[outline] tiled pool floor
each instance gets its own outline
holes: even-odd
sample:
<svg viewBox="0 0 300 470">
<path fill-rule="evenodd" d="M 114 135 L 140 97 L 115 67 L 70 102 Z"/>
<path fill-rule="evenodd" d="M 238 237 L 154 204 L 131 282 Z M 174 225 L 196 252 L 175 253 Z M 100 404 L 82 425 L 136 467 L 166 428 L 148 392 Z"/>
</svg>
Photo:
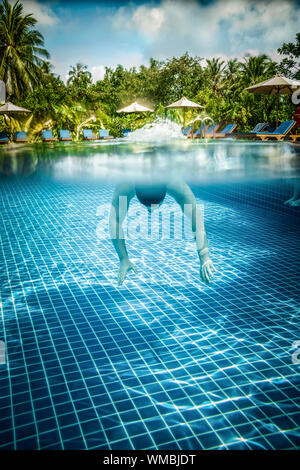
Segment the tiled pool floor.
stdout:
<svg viewBox="0 0 300 470">
<path fill-rule="evenodd" d="M 139 270 L 138 275 L 130 274 L 122 288 L 116 285 L 118 262 L 110 241 L 97 239 L 97 225 L 102 223 L 97 212 L 98 205 L 110 202 L 113 186 L 32 181 L 1 183 L 0 206 L 1 318 L 0 339 L 6 343 L 6 364 L 0 365 L 0 448 L 5 449 L 292 449 L 300 447 L 299 366 L 292 362 L 293 342 L 300 340 L 299 321 L 300 294 L 299 290 L 300 264 L 299 224 L 295 218 L 282 216 L 232 201 L 222 203 L 211 194 L 205 205 L 205 218 L 211 254 L 218 271 L 212 284 L 206 287 L 200 280 L 194 243 L 177 240 L 145 241 L 140 239 L 128 243 L 129 251 Z M 200 188 L 196 196 L 206 199 Z"/>
</svg>

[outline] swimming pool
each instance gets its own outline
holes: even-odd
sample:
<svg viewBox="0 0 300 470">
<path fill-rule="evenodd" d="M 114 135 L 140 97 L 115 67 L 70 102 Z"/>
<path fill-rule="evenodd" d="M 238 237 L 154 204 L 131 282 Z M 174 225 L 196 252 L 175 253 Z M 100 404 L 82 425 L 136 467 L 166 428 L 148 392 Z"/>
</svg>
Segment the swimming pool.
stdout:
<svg viewBox="0 0 300 470">
<path fill-rule="evenodd" d="M 300 262 L 299 225 L 300 207 L 288 207 L 284 202 L 291 197 L 296 176 L 297 158 L 286 144 L 258 144 L 242 142 L 125 142 L 121 140 L 109 143 L 55 144 L 0 148 L 1 290 L 1 316 L 0 339 L 6 347 L 0 366 L 0 449 L 296 449 L 300 446 L 299 375 L 298 355 L 300 294 L 299 289 Z M 211 284 L 201 282 L 194 243 L 189 236 L 177 239 L 172 231 L 165 238 L 159 230 L 157 239 L 138 236 L 128 242 L 128 249 L 139 274 L 130 273 L 122 286 L 117 285 L 118 260 L 107 231 L 107 214 L 116 184 L 136 178 L 140 183 L 148 173 L 155 179 L 182 178 L 189 184 L 200 204 L 204 203 L 204 216 L 210 251 L 217 271 Z M 134 199 L 132 205 L 142 225 L 148 221 L 146 210 Z M 173 203 L 168 195 L 161 209 L 163 215 Z"/>
</svg>

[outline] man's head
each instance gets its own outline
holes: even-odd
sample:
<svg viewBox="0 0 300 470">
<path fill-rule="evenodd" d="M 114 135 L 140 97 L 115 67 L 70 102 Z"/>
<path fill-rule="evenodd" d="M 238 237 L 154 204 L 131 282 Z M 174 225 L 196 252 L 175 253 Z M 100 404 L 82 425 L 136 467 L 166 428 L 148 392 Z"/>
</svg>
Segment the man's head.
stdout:
<svg viewBox="0 0 300 470">
<path fill-rule="evenodd" d="M 163 201 L 165 197 L 166 193 L 166 185 L 160 185 L 156 184 L 158 185 L 136 186 L 136 195 L 141 204 L 145 205 L 149 211 L 153 210 L 154 208 L 159 206 Z"/>
</svg>

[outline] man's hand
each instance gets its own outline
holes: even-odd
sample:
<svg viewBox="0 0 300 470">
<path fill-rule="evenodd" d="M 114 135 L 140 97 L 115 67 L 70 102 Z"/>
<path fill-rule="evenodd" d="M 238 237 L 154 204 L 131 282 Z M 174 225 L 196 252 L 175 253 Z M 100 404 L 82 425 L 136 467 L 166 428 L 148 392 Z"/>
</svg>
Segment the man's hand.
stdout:
<svg viewBox="0 0 300 470">
<path fill-rule="evenodd" d="M 126 277 L 128 271 L 133 270 L 137 275 L 137 270 L 133 263 L 130 262 L 128 258 L 121 260 L 118 276 L 118 285 L 122 285 Z"/>
<path fill-rule="evenodd" d="M 206 282 L 204 283 L 209 283 L 213 274 L 214 271 L 216 271 L 216 269 L 213 264 L 210 258 L 208 257 L 206 257 L 206 258 L 204 261 L 200 260 L 200 274 L 202 281 Z"/>
</svg>

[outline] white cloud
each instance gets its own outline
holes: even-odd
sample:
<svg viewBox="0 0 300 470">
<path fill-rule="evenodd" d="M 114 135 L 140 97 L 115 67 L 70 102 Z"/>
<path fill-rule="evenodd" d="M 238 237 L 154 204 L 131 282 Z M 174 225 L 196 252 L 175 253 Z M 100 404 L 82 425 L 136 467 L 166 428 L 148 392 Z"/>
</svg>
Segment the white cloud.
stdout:
<svg viewBox="0 0 300 470">
<path fill-rule="evenodd" d="M 159 8 L 149 8 L 146 6 L 140 6 L 133 15 L 132 20 L 133 25 L 141 32 L 146 35 L 150 35 L 153 34 L 160 29 L 162 25 L 165 20 L 165 15 L 163 9 Z"/>
<path fill-rule="evenodd" d="M 59 19 L 51 9 L 49 6 L 40 3 L 36 0 L 26 0 L 22 2 L 25 14 L 33 14 L 33 17 L 38 21 L 39 25 L 46 26 L 52 26 L 57 23 L 58 23 Z"/>
<path fill-rule="evenodd" d="M 159 6 L 155 7 L 149 3 L 135 8 L 131 5 L 119 9 L 113 20 L 113 27 L 119 30 L 136 32 L 145 37 L 147 48 L 145 55 L 157 58 L 163 58 L 182 54 L 187 51 L 200 56 L 217 55 L 240 56 L 251 50 L 262 52 L 274 51 L 285 41 L 293 40 L 295 35 L 299 31 L 300 17 L 300 8 L 294 0 L 263 0 L 259 2 L 252 0 L 239 1 L 235 0 L 218 0 L 207 5 L 200 4 L 195 0 L 191 0 L 187 3 L 181 0 L 162 0 Z"/>
<path fill-rule="evenodd" d="M 103 80 L 105 73 L 105 66 L 103 65 L 97 65 L 99 66 L 94 66 L 91 68 L 91 72 L 93 77 L 93 81 L 96 82 L 99 80 Z"/>
<path fill-rule="evenodd" d="M 232 41 L 252 42 L 258 38 L 260 39 L 262 47 L 274 48 L 275 50 L 284 41 L 294 38 L 295 34 L 299 30 L 300 18 L 300 10 L 298 5 L 294 2 L 290 0 L 267 0 L 259 2 L 253 2 L 247 0 L 244 12 L 233 16 L 230 31 L 232 35 Z"/>
<path fill-rule="evenodd" d="M 117 31 L 128 31 L 133 30 L 141 33 L 146 36 L 150 36 L 158 31 L 162 25 L 165 20 L 165 16 L 163 8 L 159 7 L 153 7 L 146 4 L 133 9 L 132 5 L 125 7 L 120 7 L 118 11 L 113 18 L 112 21 L 113 28 Z"/>
<path fill-rule="evenodd" d="M 156 32 L 160 28 L 164 21 L 164 12 L 162 8 L 154 8 L 146 4 L 135 8 L 131 5 L 124 7 L 120 7 L 119 9 L 112 19 L 112 24 L 113 28 L 117 31 L 137 31 L 147 36 L 152 34 Z"/>
<path fill-rule="evenodd" d="M 247 53 L 254 55 L 265 53 L 276 60 L 280 58 L 276 52 L 283 42 L 293 41 L 299 29 L 300 13 L 299 3 L 292 0 L 213 0 L 205 5 L 196 0 L 154 0 L 145 0 L 137 4 L 131 1 L 118 7 L 117 0 L 111 2 L 112 8 L 105 8 L 101 5 L 93 6 L 93 13 L 91 17 L 69 8 L 59 9 L 60 23 L 57 28 L 49 28 L 59 20 L 50 7 L 53 3 L 40 0 L 23 0 L 27 12 L 32 12 L 41 25 L 46 25 L 41 29 L 45 36 L 57 72 L 64 78 L 67 73 L 70 65 L 80 61 L 88 65 L 95 81 L 103 78 L 106 66 L 114 68 L 118 63 L 127 68 L 149 63 L 150 56 L 160 60 L 184 54 L 187 50 L 191 55 L 207 58 L 219 57 L 223 59 L 243 57 Z"/>
</svg>

